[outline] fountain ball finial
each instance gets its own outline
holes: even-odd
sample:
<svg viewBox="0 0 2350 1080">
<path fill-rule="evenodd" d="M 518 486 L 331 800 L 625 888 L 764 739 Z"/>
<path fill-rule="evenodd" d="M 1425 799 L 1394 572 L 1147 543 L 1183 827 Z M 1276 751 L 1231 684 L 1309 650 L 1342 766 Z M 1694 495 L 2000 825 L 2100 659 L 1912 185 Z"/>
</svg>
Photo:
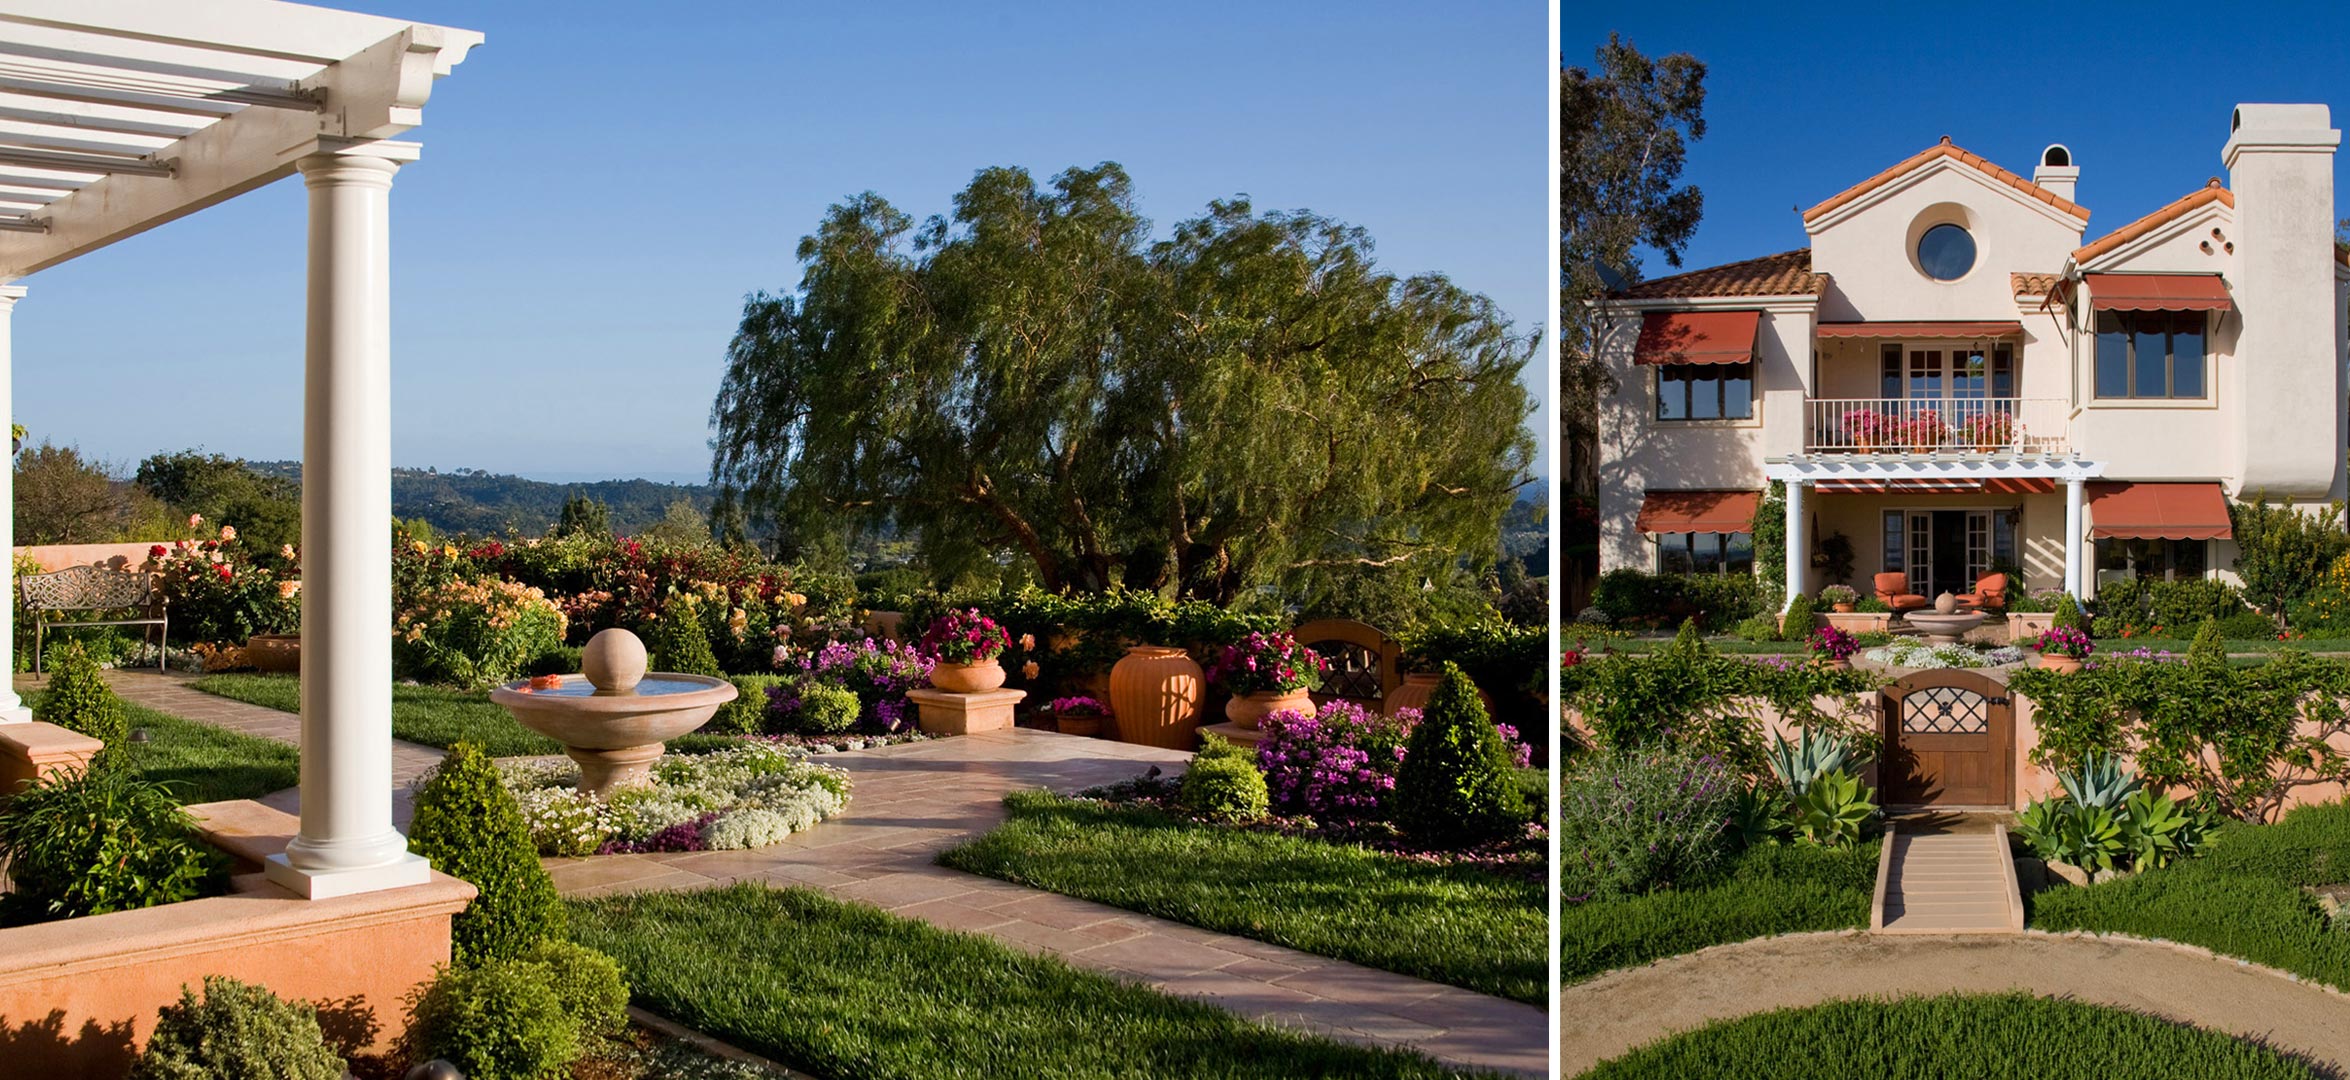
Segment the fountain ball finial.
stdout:
<svg viewBox="0 0 2350 1080">
<path fill-rule="evenodd" d="M 647 651 L 640 638 L 625 628 L 608 628 L 593 635 L 583 650 L 582 665 L 585 678 L 600 693 L 626 693 L 634 690 L 646 673 L 648 666 Z"/>
</svg>

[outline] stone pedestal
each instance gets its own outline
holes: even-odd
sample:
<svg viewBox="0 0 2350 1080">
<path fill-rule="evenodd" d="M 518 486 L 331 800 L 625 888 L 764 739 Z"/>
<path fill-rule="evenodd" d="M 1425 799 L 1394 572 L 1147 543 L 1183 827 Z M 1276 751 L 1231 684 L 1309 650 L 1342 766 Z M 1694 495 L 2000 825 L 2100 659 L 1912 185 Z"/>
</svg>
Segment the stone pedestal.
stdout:
<svg viewBox="0 0 2350 1080">
<path fill-rule="evenodd" d="M 80 774 L 105 744 L 99 740 L 44 721 L 0 724 L 0 801 L 4 801 L 21 783 L 55 775 L 69 778 Z"/>
<path fill-rule="evenodd" d="M 919 712 L 918 726 L 923 733 L 935 735 L 960 735 L 986 731 L 1009 730 L 1014 727 L 1016 705 L 1028 696 L 1024 690 L 1001 688 L 977 693 L 956 693 L 931 689 L 908 690 L 906 697 L 917 705 Z"/>
<path fill-rule="evenodd" d="M 1219 736 L 1234 745 L 1254 749 L 1263 739 L 1266 733 L 1260 728 L 1243 728 L 1236 723 L 1228 721 L 1221 723 L 1203 726 L 1198 729 L 1204 745 L 1204 737 L 1211 734 Z"/>
<path fill-rule="evenodd" d="M 647 786 L 653 783 L 652 764 L 664 755 L 665 744 L 657 743 L 614 749 L 593 749 L 567 746 L 565 753 L 581 767 L 580 791 L 603 798 L 626 788 Z"/>
</svg>

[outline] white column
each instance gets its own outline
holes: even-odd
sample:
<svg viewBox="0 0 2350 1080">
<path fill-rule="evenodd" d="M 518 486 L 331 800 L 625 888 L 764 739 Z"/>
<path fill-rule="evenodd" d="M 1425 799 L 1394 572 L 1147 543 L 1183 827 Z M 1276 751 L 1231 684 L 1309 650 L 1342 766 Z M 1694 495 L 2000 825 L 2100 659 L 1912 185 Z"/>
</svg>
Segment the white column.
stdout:
<svg viewBox="0 0 2350 1080">
<path fill-rule="evenodd" d="M 391 671 L 389 190 L 406 148 L 371 145 L 303 157 L 297 162 L 309 192 L 308 285 L 303 489 L 300 834 L 267 867 L 270 879 L 314 899 L 424 883 L 429 869 L 392 826 Z"/>
<path fill-rule="evenodd" d="M 2066 506 L 2063 538 L 2064 548 L 2064 591 L 2078 600 L 2082 597 L 2082 556 L 2084 525 L 2084 499 L 2085 481 L 2079 477 L 2066 480 Z"/>
<path fill-rule="evenodd" d="M 1805 512 L 1806 481 L 1788 480 L 1785 484 L 1786 525 L 1785 530 L 1785 585 L 1786 597 L 1782 607 L 1782 614 L 1795 597 L 1807 591 L 1805 585 L 1809 554 L 1809 541 L 1806 531 L 1808 518 Z"/>
<path fill-rule="evenodd" d="M 23 285 L 0 285 L 0 417 L 13 421 L 12 311 L 16 302 L 27 293 Z M 13 553 L 13 461 L 11 457 L 8 468 L 0 471 L 0 549 Z M 14 691 L 12 679 L 0 685 L 0 724 L 32 721 L 32 714 Z M 14 619 L 0 620 L 0 659 L 11 661 L 9 672 L 14 673 Z M 9 588 L 12 597 L 16 586 L 12 571 Z"/>
</svg>

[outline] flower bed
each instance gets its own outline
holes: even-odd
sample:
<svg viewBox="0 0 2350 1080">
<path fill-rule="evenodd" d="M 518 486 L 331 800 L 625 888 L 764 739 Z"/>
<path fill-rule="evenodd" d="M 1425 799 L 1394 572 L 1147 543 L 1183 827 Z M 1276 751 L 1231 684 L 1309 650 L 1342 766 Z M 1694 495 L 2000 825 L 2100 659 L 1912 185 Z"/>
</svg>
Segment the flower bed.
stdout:
<svg viewBox="0 0 2350 1080">
<path fill-rule="evenodd" d="M 850 781 L 846 771 L 813 763 L 774 745 L 749 744 L 706 754 L 665 756 L 654 765 L 654 785 L 624 790 L 607 800 L 577 791 L 578 765 L 564 759 L 509 760 L 498 764 L 506 787 L 515 797 L 540 855 L 552 856 L 754 848 L 775 844 L 842 811 L 850 798 Z"/>
<path fill-rule="evenodd" d="M 1912 639 L 1899 639 L 1890 644 L 1863 652 L 1863 658 L 1877 664 L 1910 669 L 1998 667 L 2023 663 L 2026 658 L 2021 650 L 2009 645 L 1982 651 L 1966 645 L 1931 645 Z"/>
</svg>

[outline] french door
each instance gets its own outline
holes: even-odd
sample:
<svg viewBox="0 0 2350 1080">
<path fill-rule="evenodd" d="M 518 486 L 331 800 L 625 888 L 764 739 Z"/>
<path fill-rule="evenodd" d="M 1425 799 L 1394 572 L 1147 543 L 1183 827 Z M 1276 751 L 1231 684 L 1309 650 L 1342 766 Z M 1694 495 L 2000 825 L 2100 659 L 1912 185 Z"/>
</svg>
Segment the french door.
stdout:
<svg viewBox="0 0 2350 1080">
<path fill-rule="evenodd" d="M 1907 545 L 1905 564 L 1911 593 L 1931 598 L 1945 592 L 1962 593 L 1972 591 L 1975 582 L 1990 571 L 1993 555 L 1992 510 L 1911 510 L 1903 512 Z"/>
</svg>

